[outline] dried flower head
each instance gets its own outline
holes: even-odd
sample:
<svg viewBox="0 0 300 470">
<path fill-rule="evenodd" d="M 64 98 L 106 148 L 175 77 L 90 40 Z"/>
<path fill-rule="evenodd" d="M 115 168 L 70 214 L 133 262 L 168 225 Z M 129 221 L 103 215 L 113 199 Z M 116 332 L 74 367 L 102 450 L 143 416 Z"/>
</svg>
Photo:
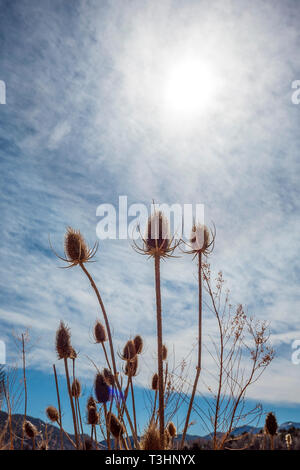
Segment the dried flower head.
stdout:
<svg viewBox="0 0 300 470">
<path fill-rule="evenodd" d="M 48 446 L 46 441 L 44 440 L 42 440 L 39 445 L 38 448 L 39 450 L 44 451 L 48 450 Z"/>
<path fill-rule="evenodd" d="M 87 409 L 89 409 L 91 407 L 95 408 L 97 407 L 95 399 L 94 400 L 93 396 L 90 396 L 87 401 Z"/>
<path fill-rule="evenodd" d="M 71 392 L 73 397 L 79 398 L 81 394 L 81 385 L 78 379 L 75 378 L 72 384 Z"/>
<path fill-rule="evenodd" d="M 288 449 L 290 449 L 292 444 L 292 437 L 290 433 L 289 433 L 285 435 L 285 439 L 286 443 Z"/>
<path fill-rule="evenodd" d="M 59 414 L 57 409 L 53 406 L 48 406 L 46 409 L 46 413 L 50 421 L 54 422 L 58 422 L 59 420 Z"/>
<path fill-rule="evenodd" d="M 93 443 L 91 439 L 89 438 L 85 438 L 84 441 L 84 449 L 88 451 L 88 450 L 92 450 L 93 448 Z"/>
<path fill-rule="evenodd" d="M 96 343 L 104 343 L 106 340 L 107 342 L 107 335 L 106 330 L 104 326 L 101 322 L 97 320 L 95 323 L 93 332 L 94 338 Z"/>
<path fill-rule="evenodd" d="M 145 432 L 141 439 L 140 445 L 142 450 L 150 451 L 155 450 L 160 450 L 160 438 L 159 431 L 155 423 L 156 422 L 151 422 Z"/>
<path fill-rule="evenodd" d="M 127 360 L 127 361 L 132 359 L 136 356 L 136 352 L 135 345 L 133 340 L 129 340 L 125 345 L 123 350 L 122 357 L 123 360 Z"/>
<path fill-rule="evenodd" d="M 69 267 L 85 263 L 90 262 L 95 255 L 98 247 L 97 241 L 92 249 L 89 248 L 84 238 L 79 231 L 77 231 L 70 227 L 68 227 L 65 235 L 64 248 L 65 253 L 65 257 L 60 256 L 52 249 L 57 257 L 63 261 L 69 264 L 68 268 Z M 51 248 L 52 248 L 51 243 L 50 244 Z"/>
<path fill-rule="evenodd" d="M 156 373 L 154 373 L 152 377 L 152 381 L 151 386 L 152 390 L 158 390 L 158 380 L 159 382 L 158 374 Z"/>
<path fill-rule="evenodd" d="M 133 359 L 126 362 L 125 371 L 125 375 L 128 376 L 132 377 L 136 376 L 138 367 L 138 356 L 135 356 Z"/>
<path fill-rule="evenodd" d="M 99 421 L 99 415 L 96 408 L 97 407 L 91 406 L 87 408 L 87 423 L 90 425 L 97 425 Z"/>
<path fill-rule="evenodd" d="M 30 421 L 26 420 L 23 425 L 24 431 L 28 438 L 29 438 L 33 439 L 38 433 L 37 429 Z"/>
<path fill-rule="evenodd" d="M 63 321 L 61 321 L 58 329 L 56 333 L 56 348 L 57 354 L 59 359 L 66 359 L 71 357 L 73 352 L 73 349 L 71 345 L 71 337 L 69 328 L 65 325 Z"/>
<path fill-rule="evenodd" d="M 110 397 L 110 389 L 105 380 L 103 374 L 99 373 L 96 374 L 94 386 L 96 398 L 99 403 L 105 403 L 109 401 Z"/>
<path fill-rule="evenodd" d="M 215 227 L 210 232 L 205 225 L 199 223 L 193 225 L 190 237 L 190 240 L 188 245 L 190 249 L 186 252 L 193 254 L 197 254 L 201 253 L 205 255 L 209 255 L 213 251 L 215 239 L 216 234 Z"/>
<path fill-rule="evenodd" d="M 136 335 L 138 336 L 135 336 L 134 341 L 133 339 L 134 343 L 136 352 L 136 354 L 141 354 L 143 349 L 143 340 L 141 336 L 140 335 Z"/>
<path fill-rule="evenodd" d="M 271 436 L 275 436 L 277 432 L 278 426 L 277 421 L 275 415 L 271 412 L 267 415 L 265 423 L 265 432 Z"/>
<path fill-rule="evenodd" d="M 114 387 L 113 386 L 115 385 L 115 381 L 113 373 L 108 368 L 104 368 L 103 371 L 103 375 L 104 379 L 108 386 Z"/>
<path fill-rule="evenodd" d="M 114 438 L 120 438 L 125 432 L 125 428 L 123 424 L 119 420 L 113 413 L 109 412 L 107 415 L 107 426 Z"/>
<path fill-rule="evenodd" d="M 168 351 L 167 347 L 163 344 L 162 349 L 162 358 L 164 362 L 167 358 L 168 352 Z"/>
<path fill-rule="evenodd" d="M 173 256 L 173 253 L 177 246 L 179 245 L 180 241 L 174 243 L 174 237 L 175 236 L 171 237 L 169 226 L 169 222 L 167 218 L 161 211 L 154 210 L 154 213 L 148 218 L 147 225 L 144 237 L 140 234 L 141 238 L 143 242 L 143 246 L 141 248 L 134 240 L 133 246 L 136 251 L 147 256 L 165 258 Z"/>
<path fill-rule="evenodd" d="M 175 424 L 173 422 L 169 422 L 167 429 L 168 428 L 169 435 L 170 433 L 171 438 L 174 438 L 176 436 L 177 432 Z"/>
<path fill-rule="evenodd" d="M 70 359 L 76 360 L 75 359 L 77 358 L 77 354 L 74 348 L 72 346 L 71 356 L 70 354 Z"/>
</svg>

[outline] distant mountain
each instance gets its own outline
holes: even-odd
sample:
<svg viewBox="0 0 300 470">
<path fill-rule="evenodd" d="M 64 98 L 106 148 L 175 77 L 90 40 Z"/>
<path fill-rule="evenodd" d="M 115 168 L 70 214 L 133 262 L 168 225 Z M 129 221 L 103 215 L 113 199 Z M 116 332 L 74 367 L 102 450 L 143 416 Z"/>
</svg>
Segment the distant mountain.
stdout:
<svg viewBox="0 0 300 470">
<path fill-rule="evenodd" d="M 12 426 L 14 433 L 14 449 L 20 449 L 21 443 L 22 431 L 23 419 L 23 415 L 19 414 L 13 414 L 12 417 Z M 60 429 L 52 424 L 47 424 L 48 445 L 50 449 L 60 449 Z M 42 441 L 42 437 L 45 437 L 46 423 L 40 419 L 29 416 L 27 418 L 37 429 L 41 434 L 36 438 L 37 445 Z M 4 429 L 4 437 L 3 442 L 8 443 L 9 441 L 9 435 L 10 437 L 9 429 L 5 428 L 7 421 L 8 414 L 0 410 L 0 434 Z M 73 446 L 65 435 L 63 437 L 64 449 L 69 450 L 74 450 Z M 24 442 L 25 443 L 24 447 L 31 449 L 31 440 L 26 439 Z M 74 443 L 75 437 L 71 433 L 70 436 Z"/>
<path fill-rule="evenodd" d="M 279 426 L 279 430 L 288 430 L 292 428 L 300 429 L 300 423 L 298 422 L 290 422 L 292 421 L 283 423 Z"/>
</svg>

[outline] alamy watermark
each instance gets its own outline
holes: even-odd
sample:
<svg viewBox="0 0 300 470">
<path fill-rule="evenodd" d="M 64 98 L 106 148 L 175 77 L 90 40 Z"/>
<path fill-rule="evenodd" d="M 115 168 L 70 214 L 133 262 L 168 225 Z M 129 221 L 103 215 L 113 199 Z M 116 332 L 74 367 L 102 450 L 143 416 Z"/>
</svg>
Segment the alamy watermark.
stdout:
<svg viewBox="0 0 300 470">
<path fill-rule="evenodd" d="M 136 240 L 144 235 L 149 217 L 154 216 L 160 212 L 162 212 L 169 223 L 165 230 L 170 230 L 172 236 L 175 240 L 184 239 L 190 239 L 192 229 L 194 222 L 204 225 L 204 204 L 181 204 L 177 203 L 171 204 L 160 204 L 152 203 L 150 207 L 150 213 L 147 205 L 140 203 L 128 204 L 127 195 L 119 196 L 118 207 L 116 207 L 112 204 L 106 203 L 101 204 L 97 207 L 96 216 L 101 218 L 97 224 L 96 231 L 97 237 L 102 240 L 105 239 L 121 240 L 130 239 Z M 161 228 L 155 226 L 155 222 L 151 228 L 151 238 L 155 239 L 160 237 Z"/>
<path fill-rule="evenodd" d="M 291 356 L 291 360 L 294 365 L 299 365 L 300 363 L 300 340 L 294 340 L 292 344 L 292 349 L 294 350 Z"/>
<path fill-rule="evenodd" d="M 297 105 L 300 104 L 300 80 L 294 80 L 292 83 L 291 87 L 295 90 L 292 94 L 291 99 L 292 103 Z"/>
<path fill-rule="evenodd" d="M 0 104 L 6 104 L 6 85 L 4 81 L 2 80 L 0 80 Z"/>
<path fill-rule="evenodd" d="M 4 341 L 0 340 L 0 364 L 6 364 L 6 346 Z"/>
</svg>

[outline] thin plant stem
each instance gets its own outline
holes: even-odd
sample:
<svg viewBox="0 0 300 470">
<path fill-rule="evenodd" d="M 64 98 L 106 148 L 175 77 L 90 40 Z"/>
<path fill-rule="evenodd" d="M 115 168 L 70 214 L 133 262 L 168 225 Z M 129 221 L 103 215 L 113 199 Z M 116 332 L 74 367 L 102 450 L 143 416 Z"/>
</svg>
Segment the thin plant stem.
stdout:
<svg viewBox="0 0 300 470">
<path fill-rule="evenodd" d="M 163 367 L 162 348 L 163 344 L 162 339 L 162 318 L 161 299 L 160 276 L 160 257 L 157 253 L 154 258 L 155 262 L 155 276 L 156 298 L 157 322 L 157 340 L 158 362 L 158 369 L 159 403 L 159 423 L 160 445 L 161 450 L 165 449 L 164 448 L 164 398 Z"/>
<path fill-rule="evenodd" d="M 132 404 L 134 420 L 135 433 L 137 434 L 137 426 L 136 413 L 135 402 L 134 391 L 132 378 L 130 375 L 130 384 L 132 400 Z"/>
<path fill-rule="evenodd" d="M 183 448 L 186 436 L 187 431 L 189 426 L 189 422 L 194 400 L 201 370 L 202 348 L 202 254 L 200 251 L 198 254 L 198 359 L 195 378 L 186 418 L 184 429 L 182 435 L 181 444 L 181 448 Z"/>
<path fill-rule="evenodd" d="M 63 442 L 63 432 L 62 423 L 61 408 L 59 391 L 58 384 L 56 369 L 55 364 L 53 364 L 54 375 L 55 379 L 56 388 L 58 405 L 59 416 L 60 434 L 61 445 L 61 449 L 62 451 L 64 447 Z"/>
<path fill-rule="evenodd" d="M 105 419 L 107 434 L 107 440 L 108 450 L 111 450 L 110 433 L 110 418 L 108 423 L 107 421 L 108 417 L 107 409 L 107 406 L 105 402 L 104 404 L 104 411 Z"/>
<path fill-rule="evenodd" d="M 111 332 L 109 323 L 106 311 L 101 297 L 98 289 L 92 277 L 89 273 L 85 267 L 83 263 L 78 263 L 88 278 L 95 293 L 102 311 L 105 323 L 109 341 L 111 355 L 113 371 L 114 372 L 115 380 L 120 396 L 122 396 L 122 391 L 119 383 L 114 351 Z M 133 437 L 136 448 L 138 449 L 140 448 L 137 437 L 125 402 L 125 411 L 126 415 Z"/>
<path fill-rule="evenodd" d="M 27 413 L 27 390 L 26 371 L 26 367 L 25 348 L 25 342 L 24 335 L 23 332 L 21 336 L 22 340 L 22 350 L 23 368 L 23 372 L 24 392 L 24 414 L 22 431 L 21 450 L 23 450 L 24 440 L 24 427 L 26 419 Z"/>
<path fill-rule="evenodd" d="M 70 401 L 70 402 L 72 413 L 74 428 L 75 440 L 77 449 L 79 449 L 79 443 L 77 429 L 76 421 L 76 417 L 73 399 L 71 391 L 70 380 L 68 367 L 67 358 L 64 358 L 65 371 L 66 375 L 67 384 Z"/>
</svg>

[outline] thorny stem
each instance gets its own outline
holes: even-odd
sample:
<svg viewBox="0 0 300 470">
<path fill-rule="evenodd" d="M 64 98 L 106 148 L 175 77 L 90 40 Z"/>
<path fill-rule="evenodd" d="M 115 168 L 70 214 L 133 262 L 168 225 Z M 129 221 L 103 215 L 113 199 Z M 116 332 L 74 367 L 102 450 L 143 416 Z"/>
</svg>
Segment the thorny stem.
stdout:
<svg viewBox="0 0 300 470">
<path fill-rule="evenodd" d="M 195 380 L 194 381 L 192 393 L 187 414 L 181 442 L 181 448 L 183 448 L 187 431 L 189 425 L 189 421 L 198 384 L 201 369 L 202 343 L 202 254 L 200 251 L 198 254 L 198 309 L 199 313 L 198 318 L 198 360 L 197 364 Z"/>
<path fill-rule="evenodd" d="M 70 401 L 70 402 L 72 413 L 74 428 L 75 440 L 77 449 L 79 449 L 79 444 L 77 430 L 76 420 L 76 416 L 74 406 L 74 404 L 71 391 L 70 380 L 69 373 L 68 369 L 67 358 L 64 358 L 65 371 L 66 375 L 67 384 Z"/>
<path fill-rule="evenodd" d="M 60 435 L 61 443 L 61 449 L 62 451 L 64 447 L 63 442 L 63 430 L 62 425 L 61 408 L 59 392 L 57 376 L 56 372 L 56 368 L 54 364 L 53 365 L 54 374 L 55 380 L 56 388 L 58 404 L 59 414 Z"/>
<path fill-rule="evenodd" d="M 101 297 L 98 289 L 92 277 L 89 273 L 85 267 L 83 263 L 78 263 L 88 278 L 94 291 L 96 295 L 102 311 L 105 323 L 108 336 L 111 354 L 112 364 L 115 380 L 120 396 L 122 396 L 122 391 L 119 383 L 117 370 L 116 366 L 114 350 L 113 345 L 111 332 L 109 323 L 106 311 Z M 127 407 L 125 402 L 125 411 L 126 415 L 133 437 L 136 448 L 139 449 L 140 447 L 137 438 Z"/>
<path fill-rule="evenodd" d="M 108 450 L 111 450 L 110 435 L 110 418 L 108 424 L 108 419 L 107 406 L 105 402 L 104 404 L 104 412 L 106 425 L 107 433 L 107 440 Z"/>
<path fill-rule="evenodd" d="M 163 370 L 162 347 L 163 346 L 162 339 L 162 321 L 161 300 L 160 277 L 160 257 L 157 253 L 154 258 L 155 262 L 155 278 L 156 298 L 157 320 L 157 340 L 158 362 L 158 370 L 159 402 L 159 422 L 160 444 L 160 449 L 163 450 L 164 448 L 164 395 L 163 386 L 164 388 L 163 379 Z"/>
<path fill-rule="evenodd" d="M 132 378 L 130 375 L 130 385 L 131 389 L 132 403 L 133 412 L 134 420 L 135 433 L 137 434 L 137 425 L 136 414 L 135 403 L 134 390 L 133 385 Z"/>
</svg>

